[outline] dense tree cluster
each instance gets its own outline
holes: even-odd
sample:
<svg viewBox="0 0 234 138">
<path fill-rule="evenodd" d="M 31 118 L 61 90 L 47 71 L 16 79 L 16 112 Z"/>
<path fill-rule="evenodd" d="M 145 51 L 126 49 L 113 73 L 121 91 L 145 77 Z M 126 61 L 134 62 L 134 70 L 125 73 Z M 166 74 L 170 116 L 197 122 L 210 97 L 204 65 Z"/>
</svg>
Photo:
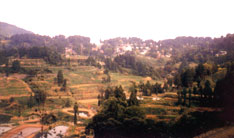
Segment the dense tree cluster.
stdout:
<svg viewBox="0 0 234 138">
<path fill-rule="evenodd" d="M 146 83 L 140 82 L 138 86 L 140 93 L 141 91 L 143 95 L 146 96 L 151 96 L 151 94 L 155 93 L 153 94 L 164 93 L 167 89 L 163 87 L 162 86 L 162 85 L 158 83 L 152 84 L 148 81 Z M 164 85 L 166 85 L 165 83 Z"/>
<path fill-rule="evenodd" d="M 134 55 L 128 54 L 123 54 L 125 55 L 120 55 L 115 57 L 113 60 L 110 58 L 106 58 L 105 63 L 105 67 L 106 69 L 118 72 L 118 71 L 121 72 L 124 70 L 121 68 L 127 68 L 132 69 L 132 73 L 137 75 L 144 76 L 149 76 L 154 79 L 157 79 L 161 77 L 157 71 L 156 69 L 155 69 L 151 66 L 142 62 L 143 61 L 137 61 Z"/>
<path fill-rule="evenodd" d="M 215 94 L 216 104 L 219 106 L 224 107 L 225 117 L 226 118 L 229 120 L 234 121 L 233 115 L 234 113 L 234 99 L 233 101 L 234 93 L 234 63 L 233 63 L 228 67 L 228 71 L 225 77 L 217 82 L 214 92 Z"/>
<path fill-rule="evenodd" d="M 126 97 L 123 90 L 121 86 L 114 88 L 110 87 L 105 90 L 105 97 L 104 95 L 105 100 L 103 102 L 102 106 L 102 110 L 96 115 L 93 118 L 86 128 L 86 129 L 90 129 L 94 130 L 95 137 L 105 137 L 112 136 L 110 137 L 131 136 L 138 136 L 138 134 L 141 134 L 146 133 L 146 135 L 148 131 L 147 124 L 148 119 L 145 119 L 145 115 L 143 111 L 138 107 L 138 103 L 136 97 L 136 90 L 133 90 L 132 92 L 129 100 L 126 100 Z M 143 126 L 147 127 L 145 128 L 145 130 Z"/>
<path fill-rule="evenodd" d="M 62 35 L 56 36 L 52 38 L 47 36 L 43 36 L 34 34 L 18 34 L 11 36 L 9 39 L 9 43 L 4 44 L 4 45 L 0 43 L 0 50 L 1 56 L 10 57 L 15 57 L 20 58 L 24 57 L 31 58 L 41 58 L 45 60 L 47 62 L 51 64 L 57 65 L 61 64 L 62 60 L 62 56 L 65 52 L 65 48 L 68 47 L 72 48 L 73 50 L 79 54 L 90 55 L 94 46 L 94 45 L 90 43 L 90 38 L 81 36 L 71 36 L 67 38 L 66 37 Z M 0 61 L 0 65 L 5 63 L 5 59 L 3 57 Z"/>
</svg>

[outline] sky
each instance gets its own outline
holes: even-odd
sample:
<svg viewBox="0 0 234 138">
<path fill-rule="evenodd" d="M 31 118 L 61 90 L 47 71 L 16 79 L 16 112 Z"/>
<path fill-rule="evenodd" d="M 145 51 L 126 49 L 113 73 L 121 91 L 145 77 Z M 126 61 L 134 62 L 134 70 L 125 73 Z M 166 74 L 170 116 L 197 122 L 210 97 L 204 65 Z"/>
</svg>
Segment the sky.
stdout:
<svg viewBox="0 0 234 138">
<path fill-rule="evenodd" d="M 91 38 L 91 41 L 96 43 L 101 40 L 117 37 L 138 37 L 144 39 L 151 39 L 155 40 L 172 39 L 178 36 L 183 36 L 206 37 L 204 36 L 217 37 L 224 36 L 228 33 L 234 33 L 234 0 L 0 0 L 0 21 L 9 23 L 41 35 L 46 35 L 53 36 L 62 34 L 66 36 L 77 35 L 86 36 Z"/>
</svg>

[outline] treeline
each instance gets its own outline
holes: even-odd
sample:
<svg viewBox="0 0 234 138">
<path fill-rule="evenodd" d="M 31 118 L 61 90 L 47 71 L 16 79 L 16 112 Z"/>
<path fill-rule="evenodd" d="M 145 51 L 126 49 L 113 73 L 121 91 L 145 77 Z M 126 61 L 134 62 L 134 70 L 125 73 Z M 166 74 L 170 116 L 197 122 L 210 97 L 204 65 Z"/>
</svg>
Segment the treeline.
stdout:
<svg viewBox="0 0 234 138">
<path fill-rule="evenodd" d="M 169 90 L 169 85 L 166 83 L 165 82 L 163 86 L 160 84 L 156 82 L 155 84 L 151 84 L 148 80 L 146 83 L 141 82 L 139 83 L 137 88 L 138 88 L 140 92 L 143 92 L 141 93 L 145 96 L 152 96 L 150 95 L 155 94 L 164 93 L 164 92 Z"/>
<path fill-rule="evenodd" d="M 61 55 L 65 54 L 65 48 L 68 47 L 72 48 L 76 53 L 86 55 L 90 55 L 92 50 L 92 49 L 95 45 L 91 44 L 90 42 L 90 38 L 81 36 L 71 36 L 67 38 L 66 37 L 62 35 L 56 36 L 52 38 L 48 36 L 44 36 L 33 34 L 16 34 L 18 35 L 14 35 L 9 38 L 7 38 L 7 43 L 1 43 L 0 41 L 0 56 L 3 57 L 15 57 L 20 58 L 24 57 L 31 58 L 41 58 L 45 60 L 47 62 L 51 64 L 59 65 L 60 64 L 62 60 Z M 4 61 L 0 60 L 0 64 L 4 64 Z"/>
<path fill-rule="evenodd" d="M 102 66 L 98 61 L 97 59 L 91 56 L 90 56 L 85 60 L 82 59 L 78 60 L 79 65 L 92 66 L 96 67 L 100 69 Z"/>
<path fill-rule="evenodd" d="M 116 72 L 118 71 L 122 72 L 123 71 L 122 68 L 127 68 L 132 69 L 132 73 L 137 75 L 144 76 L 149 76 L 154 79 L 157 79 L 161 77 L 159 73 L 158 73 L 156 69 L 155 69 L 151 66 L 147 64 L 142 62 L 143 61 L 137 61 L 134 55 L 128 54 L 127 52 L 127 54 L 116 56 L 113 60 L 109 58 L 108 57 L 105 61 L 105 68 L 109 70 L 116 71 Z"/>
</svg>

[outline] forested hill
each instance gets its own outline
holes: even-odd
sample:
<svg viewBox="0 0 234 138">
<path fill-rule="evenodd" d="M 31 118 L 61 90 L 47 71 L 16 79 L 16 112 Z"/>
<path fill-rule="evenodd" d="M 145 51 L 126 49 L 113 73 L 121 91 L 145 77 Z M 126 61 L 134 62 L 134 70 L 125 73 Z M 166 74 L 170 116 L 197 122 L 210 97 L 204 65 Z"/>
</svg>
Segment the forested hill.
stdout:
<svg viewBox="0 0 234 138">
<path fill-rule="evenodd" d="M 2 22 L 0 22 L 0 35 L 2 36 L 9 37 L 16 34 L 32 34 L 32 32 L 25 30 L 14 25 L 9 24 Z"/>
</svg>

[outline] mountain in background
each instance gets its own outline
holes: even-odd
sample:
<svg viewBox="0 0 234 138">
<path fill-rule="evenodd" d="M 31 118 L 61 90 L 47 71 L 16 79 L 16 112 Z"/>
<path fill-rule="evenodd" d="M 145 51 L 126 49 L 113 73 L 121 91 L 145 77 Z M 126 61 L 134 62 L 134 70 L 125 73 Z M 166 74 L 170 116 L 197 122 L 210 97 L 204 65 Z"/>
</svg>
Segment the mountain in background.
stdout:
<svg viewBox="0 0 234 138">
<path fill-rule="evenodd" d="M 0 22 L 0 35 L 6 37 L 11 37 L 12 35 L 19 34 L 32 34 L 32 32 L 25 30 L 14 25 L 9 24 L 2 22 Z"/>
</svg>

